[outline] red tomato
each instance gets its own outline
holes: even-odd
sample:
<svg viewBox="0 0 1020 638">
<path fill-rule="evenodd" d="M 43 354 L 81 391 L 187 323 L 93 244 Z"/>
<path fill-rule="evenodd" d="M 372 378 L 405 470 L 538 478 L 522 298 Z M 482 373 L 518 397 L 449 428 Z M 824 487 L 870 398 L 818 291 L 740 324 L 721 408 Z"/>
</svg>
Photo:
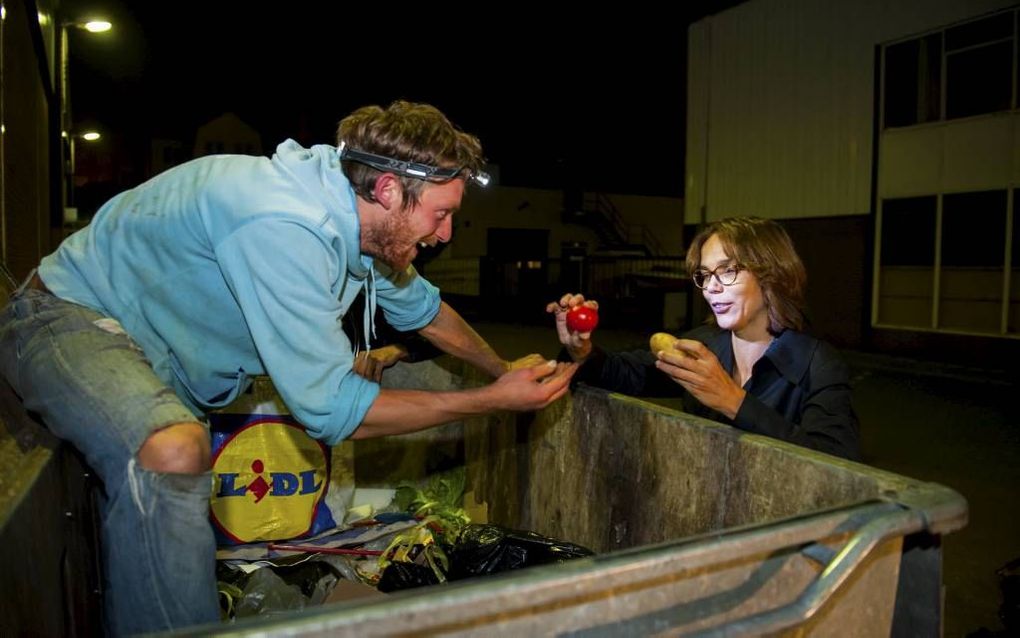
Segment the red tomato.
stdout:
<svg viewBox="0 0 1020 638">
<path fill-rule="evenodd" d="M 582 305 L 578 305 L 569 310 L 566 316 L 566 323 L 569 330 L 575 332 L 591 332 L 598 324 L 599 319 L 597 309 Z"/>
</svg>

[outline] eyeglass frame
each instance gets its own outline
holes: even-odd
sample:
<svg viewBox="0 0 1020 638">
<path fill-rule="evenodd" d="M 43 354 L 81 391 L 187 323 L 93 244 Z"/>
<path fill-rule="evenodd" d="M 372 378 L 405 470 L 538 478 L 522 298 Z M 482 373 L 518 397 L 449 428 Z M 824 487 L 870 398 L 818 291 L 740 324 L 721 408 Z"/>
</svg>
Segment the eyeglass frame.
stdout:
<svg viewBox="0 0 1020 638">
<path fill-rule="evenodd" d="M 340 160 L 349 160 L 364 164 L 381 171 L 393 173 L 430 182 L 439 183 L 447 182 L 457 177 L 462 173 L 466 173 L 467 179 L 483 187 L 488 186 L 491 181 L 491 176 L 487 172 L 470 170 L 463 166 L 451 168 L 444 168 L 423 163 L 407 161 L 350 148 L 345 142 L 341 141 L 338 150 Z"/>
<path fill-rule="evenodd" d="M 711 270 L 703 268 L 695 270 L 691 275 L 692 280 L 697 288 L 704 290 L 711 284 L 711 279 L 714 276 L 721 286 L 727 287 L 735 284 L 741 271 L 747 270 L 747 268 L 739 264 L 722 264 Z M 726 283 L 720 275 L 720 268 L 724 273 L 731 269 L 733 272 L 732 279 Z M 698 283 L 699 274 L 703 279 L 702 283 Z"/>
</svg>

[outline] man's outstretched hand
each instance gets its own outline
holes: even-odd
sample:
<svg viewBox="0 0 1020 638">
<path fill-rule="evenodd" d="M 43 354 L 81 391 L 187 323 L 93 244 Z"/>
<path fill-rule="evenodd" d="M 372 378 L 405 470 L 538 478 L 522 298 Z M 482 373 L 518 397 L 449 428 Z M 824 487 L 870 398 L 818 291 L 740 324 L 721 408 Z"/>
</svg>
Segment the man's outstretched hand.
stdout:
<svg viewBox="0 0 1020 638">
<path fill-rule="evenodd" d="M 485 389 L 492 396 L 487 397 L 493 408 L 514 411 L 531 411 L 543 408 L 560 398 L 569 390 L 569 383 L 578 366 L 574 363 L 558 363 L 554 361 L 546 361 L 529 367 L 519 367 L 504 374 Z"/>
</svg>

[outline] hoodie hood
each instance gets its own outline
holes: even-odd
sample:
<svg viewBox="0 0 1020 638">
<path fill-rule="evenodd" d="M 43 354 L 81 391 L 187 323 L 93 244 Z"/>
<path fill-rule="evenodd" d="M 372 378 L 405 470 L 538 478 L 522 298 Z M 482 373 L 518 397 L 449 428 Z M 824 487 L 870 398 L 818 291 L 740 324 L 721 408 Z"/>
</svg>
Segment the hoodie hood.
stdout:
<svg viewBox="0 0 1020 638">
<path fill-rule="evenodd" d="M 312 196 L 319 201 L 327 212 L 327 218 L 321 221 L 325 224 L 334 223 L 338 224 L 338 236 L 344 241 L 348 275 L 360 283 L 366 300 L 363 321 L 363 332 L 366 336 L 365 349 L 370 350 L 371 338 L 375 336 L 375 326 L 374 319 L 377 306 L 377 300 L 373 259 L 360 251 L 360 221 L 357 215 L 356 197 L 349 181 L 343 172 L 337 148 L 329 145 L 316 145 L 306 149 L 291 138 L 278 145 L 273 162 L 290 175 Z"/>
<path fill-rule="evenodd" d="M 272 161 L 279 169 L 291 175 L 304 190 L 322 205 L 328 216 L 320 222 L 326 224 L 332 222 L 338 225 L 339 235 L 344 240 L 348 272 L 358 279 L 369 277 L 373 262 L 372 258 L 362 254 L 360 248 L 360 222 L 357 215 L 356 197 L 349 181 L 343 172 L 336 147 L 322 144 L 305 148 L 291 138 L 278 145 Z"/>
</svg>

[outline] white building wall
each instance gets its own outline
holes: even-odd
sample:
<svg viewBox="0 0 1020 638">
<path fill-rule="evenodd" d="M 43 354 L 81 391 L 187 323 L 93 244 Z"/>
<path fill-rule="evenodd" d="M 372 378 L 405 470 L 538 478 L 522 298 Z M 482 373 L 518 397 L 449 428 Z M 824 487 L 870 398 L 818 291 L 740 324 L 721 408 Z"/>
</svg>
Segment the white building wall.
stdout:
<svg viewBox="0 0 1020 638">
<path fill-rule="evenodd" d="M 791 218 L 867 214 L 871 210 L 876 45 L 1013 5 L 1007 0 L 753 0 L 693 24 L 689 30 L 687 142 L 685 188 L 685 219 L 688 224 L 735 215 L 755 214 L 775 218 Z M 916 152 L 902 148 L 889 150 L 909 162 Z M 933 140 L 904 140 L 904 147 L 934 144 Z"/>
</svg>

